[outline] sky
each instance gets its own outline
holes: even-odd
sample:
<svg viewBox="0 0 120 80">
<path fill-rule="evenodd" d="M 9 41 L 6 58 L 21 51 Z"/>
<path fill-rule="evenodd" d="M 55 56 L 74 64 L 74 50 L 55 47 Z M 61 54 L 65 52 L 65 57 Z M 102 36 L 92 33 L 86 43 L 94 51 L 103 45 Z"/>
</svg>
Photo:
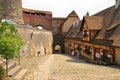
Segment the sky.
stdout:
<svg viewBox="0 0 120 80">
<path fill-rule="evenodd" d="M 92 15 L 111 6 L 115 5 L 115 0 L 22 0 L 22 7 L 25 8 L 39 10 L 47 11 L 51 11 L 53 15 L 53 17 L 67 17 L 69 13 L 73 11 L 73 10 L 77 13 L 80 18 L 82 18 L 88 11 L 90 15 Z"/>
</svg>

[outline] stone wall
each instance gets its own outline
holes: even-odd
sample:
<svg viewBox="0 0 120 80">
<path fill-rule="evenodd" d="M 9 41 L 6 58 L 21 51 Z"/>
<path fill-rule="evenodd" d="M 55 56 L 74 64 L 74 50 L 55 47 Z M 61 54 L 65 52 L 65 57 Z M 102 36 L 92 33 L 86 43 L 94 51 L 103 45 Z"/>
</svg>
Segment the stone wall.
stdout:
<svg viewBox="0 0 120 80">
<path fill-rule="evenodd" d="M 65 22 L 66 18 L 58 17 L 53 17 L 52 20 L 52 31 L 54 35 L 60 35 L 61 34 L 62 35 L 61 27 L 64 22 Z"/>
<path fill-rule="evenodd" d="M 22 11 L 22 0 L 0 0 L 0 7 L 1 5 L 3 9 L 4 10 L 0 11 L 0 17 L 7 19 L 9 19 L 15 21 L 20 24 L 23 24 Z"/>
<path fill-rule="evenodd" d="M 38 56 L 39 51 L 40 53 L 40 55 L 52 54 L 52 47 L 53 41 L 52 32 L 47 30 L 41 30 L 33 28 L 29 28 L 21 26 L 17 26 L 18 31 L 21 36 L 23 39 L 25 44 L 24 45 L 21 49 L 20 54 L 21 52 L 21 56 L 28 57 L 34 56 Z"/>
</svg>

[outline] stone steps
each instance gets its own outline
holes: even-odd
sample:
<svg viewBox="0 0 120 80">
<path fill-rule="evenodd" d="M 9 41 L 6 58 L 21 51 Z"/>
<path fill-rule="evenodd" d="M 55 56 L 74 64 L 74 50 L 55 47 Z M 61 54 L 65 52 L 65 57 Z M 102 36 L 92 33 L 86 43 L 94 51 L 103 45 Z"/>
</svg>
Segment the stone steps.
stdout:
<svg viewBox="0 0 120 80">
<path fill-rule="evenodd" d="M 20 67 L 22 66 L 16 66 L 8 72 L 8 76 L 12 78 L 13 79 L 19 72 L 22 68 Z"/>
<path fill-rule="evenodd" d="M 15 62 L 11 61 L 13 62 L 9 61 L 8 64 L 8 78 L 6 79 L 11 80 L 22 80 L 23 78 L 26 74 L 28 70 L 26 69 L 22 69 L 22 67 L 15 64 L 17 63 Z M 6 62 L 5 64 L 6 61 L 2 59 L 0 59 L 0 66 L 2 66 L 6 71 Z"/>
<path fill-rule="evenodd" d="M 9 71 L 16 66 L 16 63 L 15 62 L 11 62 L 9 63 L 8 64 L 8 71 Z M 6 70 L 6 64 L 3 68 Z"/>
<path fill-rule="evenodd" d="M 15 76 L 14 80 L 22 80 L 22 79 L 26 74 L 28 70 L 27 69 L 23 69 Z"/>
</svg>

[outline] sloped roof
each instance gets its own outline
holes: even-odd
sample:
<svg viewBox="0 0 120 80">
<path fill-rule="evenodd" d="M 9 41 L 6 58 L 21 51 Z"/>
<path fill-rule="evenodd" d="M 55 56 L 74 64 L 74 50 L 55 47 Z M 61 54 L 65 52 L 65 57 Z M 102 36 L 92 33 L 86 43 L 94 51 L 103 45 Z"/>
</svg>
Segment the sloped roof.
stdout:
<svg viewBox="0 0 120 80">
<path fill-rule="evenodd" d="M 102 29 L 96 38 L 98 39 L 102 39 L 106 38 L 105 33 L 107 28 L 108 29 L 115 21 L 116 23 L 115 17 L 117 19 L 116 15 L 118 11 L 118 8 L 116 11 L 115 6 L 111 6 L 113 7 L 110 7 L 102 11 L 101 11 L 94 15 L 92 16 L 99 16 L 103 17 L 103 28 Z"/>
<path fill-rule="evenodd" d="M 51 11 L 47 11 L 37 10 L 30 9 L 22 8 L 22 11 L 26 12 L 35 13 L 41 13 L 48 14 L 52 14 L 52 12 Z"/>
<path fill-rule="evenodd" d="M 80 32 L 81 22 L 79 19 L 74 22 L 73 23 L 66 36 L 67 37 L 77 37 L 78 33 Z"/>
<path fill-rule="evenodd" d="M 119 25 L 120 25 L 120 21 L 116 22 L 118 23 L 114 23 L 108 28 L 105 30 L 111 30 L 115 28 Z"/>
<path fill-rule="evenodd" d="M 102 29 L 96 38 L 97 39 L 102 39 L 113 40 L 113 41 L 112 45 L 117 46 L 119 46 L 120 48 L 120 8 L 119 6 L 116 10 L 114 5 L 113 7 L 112 5 L 112 7 L 106 9 L 94 15 L 96 16 L 100 16 L 104 17 L 103 22 L 103 28 Z"/>
<path fill-rule="evenodd" d="M 62 25 L 63 26 L 65 22 L 66 22 L 69 17 L 78 17 L 79 18 L 76 12 L 73 10 L 67 17 Z"/>
<path fill-rule="evenodd" d="M 68 16 L 71 17 L 78 17 L 77 13 L 73 10 Z"/>
<path fill-rule="evenodd" d="M 64 22 L 61 26 L 62 26 L 62 30 L 69 30 L 71 26 L 74 21 L 79 19 L 80 21 L 79 17 L 74 10 L 67 16 L 67 17 Z M 65 26 L 66 25 L 68 26 Z M 67 28 L 64 28 L 65 27 Z M 66 33 L 65 34 L 66 36 Z M 65 36 L 64 35 L 64 37 L 65 37 Z"/>
<path fill-rule="evenodd" d="M 113 40 L 113 44 L 111 45 L 115 46 L 119 46 L 120 48 L 120 25 L 118 25 L 114 31 L 113 34 L 109 39 L 109 40 Z"/>
<path fill-rule="evenodd" d="M 103 26 L 103 18 L 98 16 L 84 16 L 84 18 L 87 24 L 89 29 L 94 30 L 100 30 Z"/>
</svg>

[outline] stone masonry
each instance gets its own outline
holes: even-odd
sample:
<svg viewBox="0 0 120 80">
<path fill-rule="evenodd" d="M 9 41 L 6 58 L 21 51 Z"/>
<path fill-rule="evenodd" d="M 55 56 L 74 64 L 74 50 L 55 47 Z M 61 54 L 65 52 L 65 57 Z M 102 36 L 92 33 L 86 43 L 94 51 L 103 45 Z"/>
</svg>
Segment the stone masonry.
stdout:
<svg viewBox="0 0 120 80">
<path fill-rule="evenodd" d="M 0 7 L 1 5 L 3 9 L 2 10 L 1 12 L 0 10 L 0 17 L 2 18 L 9 19 L 15 21 L 20 24 L 23 24 L 22 11 L 22 0 L 0 0 Z"/>
<path fill-rule="evenodd" d="M 47 30 L 42 30 L 35 28 L 29 28 L 22 26 L 18 26 L 20 27 L 17 27 L 19 34 L 20 34 L 24 41 L 24 45 L 21 50 L 20 52 L 22 56 L 27 57 L 34 56 L 38 56 L 48 54 L 52 54 L 52 45 L 53 43 L 52 32 Z"/>
<path fill-rule="evenodd" d="M 104 66 L 95 64 L 91 64 L 86 62 L 81 59 L 73 58 L 67 55 L 57 54 L 53 54 L 51 55 L 44 56 L 42 57 L 30 58 L 26 59 L 22 59 L 21 63 L 25 68 L 29 68 L 30 70 L 26 76 L 25 76 L 23 80 L 120 80 L 120 71 L 119 67 L 115 66 Z"/>
</svg>

